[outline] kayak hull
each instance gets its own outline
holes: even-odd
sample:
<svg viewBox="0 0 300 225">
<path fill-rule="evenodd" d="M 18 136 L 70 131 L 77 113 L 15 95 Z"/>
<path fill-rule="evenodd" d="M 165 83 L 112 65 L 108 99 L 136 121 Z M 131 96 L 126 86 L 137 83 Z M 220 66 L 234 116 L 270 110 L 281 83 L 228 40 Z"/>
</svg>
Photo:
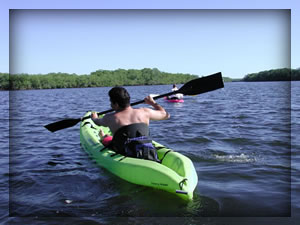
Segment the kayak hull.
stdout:
<svg viewBox="0 0 300 225">
<path fill-rule="evenodd" d="M 182 103 L 185 101 L 182 99 L 168 99 L 167 97 L 163 98 L 168 102 L 175 103 Z"/>
<path fill-rule="evenodd" d="M 107 148 L 101 151 L 104 147 L 100 140 L 99 133 L 100 128 L 107 134 L 111 134 L 109 128 L 97 126 L 90 118 L 81 122 L 80 127 L 80 138 L 81 146 L 98 165 L 119 177 L 131 183 L 163 190 L 174 194 L 183 199 L 190 200 L 193 198 L 193 193 L 198 181 L 197 173 L 192 162 L 189 158 L 162 145 L 154 141 L 153 142 L 154 147 L 157 149 L 158 158 L 163 162 L 159 163 L 153 161 L 128 157 L 116 153 L 112 150 Z M 91 112 L 89 112 L 84 116 L 89 116 Z"/>
</svg>

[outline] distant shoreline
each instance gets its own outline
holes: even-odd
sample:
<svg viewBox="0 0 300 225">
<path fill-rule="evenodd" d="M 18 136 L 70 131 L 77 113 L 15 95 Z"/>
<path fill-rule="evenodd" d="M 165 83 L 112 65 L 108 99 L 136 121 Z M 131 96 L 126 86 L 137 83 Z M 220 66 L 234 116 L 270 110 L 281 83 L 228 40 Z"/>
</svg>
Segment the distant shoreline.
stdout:
<svg viewBox="0 0 300 225">
<path fill-rule="evenodd" d="M 0 73 L 0 90 L 29 90 L 50 89 L 73 88 L 105 87 L 120 86 L 130 86 L 153 85 L 159 85 L 180 84 L 188 82 L 190 80 L 200 77 L 196 75 L 177 73 L 169 73 L 160 71 L 155 68 L 153 69 L 145 68 L 141 70 L 131 69 L 128 70 L 120 69 L 112 71 L 108 70 L 98 70 L 88 75 L 82 75 L 63 73 L 35 74 L 15 74 L 10 76 L 8 73 Z M 242 78 L 235 78 L 223 77 L 224 82 L 252 82 L 275 81 L 300 81 L 300 69 L 292 69 L 284 68 L 282 69 L 276 69 L 248 74 Z"/>
<path fill-rule="evenodd" d="M 280 69 L 275 69 L 264 71 L 259 72 L 257 73 L 253 73 L 246 75 L 243 79 L 243 81 L 247 82 L 251 82 L 256 81 L 254 82 L 261 81 L 295 81 L 300 80 L 300 69 L 293 69 L 284 68 Z"/>
</svg>

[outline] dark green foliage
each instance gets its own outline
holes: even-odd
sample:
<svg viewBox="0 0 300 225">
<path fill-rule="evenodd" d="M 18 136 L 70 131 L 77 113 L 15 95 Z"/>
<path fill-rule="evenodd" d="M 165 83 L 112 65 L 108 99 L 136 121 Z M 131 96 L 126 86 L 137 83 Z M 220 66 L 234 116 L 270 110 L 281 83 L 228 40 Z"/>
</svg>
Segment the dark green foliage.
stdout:
<svg viewBox="0 0 300 225">
<path fill-rule="evenodd" d="M 149 85 L 170 84 L 177 83 L 175 84 L 185 83 L 193 79 L 198 78 L 198 76 L 194 75 L 178 73 L 172 73 L 162 72 L 157 69 L 144 68 L 143 70 L 131 69 L 127 70 L 123 69 L 113 70 L 115 71 L 107 70 L 98 70 L 88 75 L 80 75 L 64 73 L 49 73 L 45 75 L 40 74 L 36 75 L 22 74 L 16 74 L 10 75 L 7 73 L 0 73 L 0 90 L 13 90 L 36 89 L 72 88 L 76 88 L 112 86 Z M 239 81 L 292 81 L 300 80 L 300 68 L 296 69 L 290 69 L 285 68 L 281 69 L 277 69 L 249 74 L 242 79 L 232 79 L 228 77 L 223 77 L 224 82 Z"/>
<path fill-rule="evenodd" d="M 240 81 L 240 79 L 234 79 L 227 77 L 223 77 L 223 81 L 226 82 Z"/>
<path fill-rule="evenodd" d="M 162 72 L 155 68 L 153 69 L 145 68 L 141 70 L 129 69 L 131 70 L 119 69 L 114 71 L 106 70 L 98 70 L 88 75 L 81 75 L 62 73 L 49 73 L 45 75 L 12 74 L 10 75 L 6 73 L 0 73 L 0 89 L 5 90 L 13 90 L 36 89 L 44 89 L 67 88 L 97 87 L 110 86 L 118 86 L 141 85 L 151 85 L 181 83 L 185 83 L 190 80 L 197 78 L 199 77 L 195 75 L 185 74 L 175 73 L 177 74 Z"/>
<path fill-rule="evenodd" d="M 261 71 L 263 72 L 249 74 L 244 77 L 242 81 L 289 81 L 293 80 L 292 81 L 300 80 L 300 69 L 293 69 L 284 68 L 280 69 L 276 69 L 265 71 Z"/>
<path fill-rule="evenodd" d="M 7 73 L 0 73 L 0 90 L 8 90 L 9 88 L 9 74 Z"/>
</svg>

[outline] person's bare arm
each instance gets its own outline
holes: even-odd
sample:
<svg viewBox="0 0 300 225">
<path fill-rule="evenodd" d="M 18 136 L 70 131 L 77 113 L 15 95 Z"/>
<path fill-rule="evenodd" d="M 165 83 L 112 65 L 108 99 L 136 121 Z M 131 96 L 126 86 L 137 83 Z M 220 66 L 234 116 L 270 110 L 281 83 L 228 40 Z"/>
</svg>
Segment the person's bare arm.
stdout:
<svg viewBox="0 0 300 225">
<path fill-rule="evenodd" d="M 107 119 L 105 115 L 103 118 L 99 118 L 97 114 L 98 113 L 93 112 L 91 116 L 92 119 L 95 124 L 101 126 L 106 126 L 106 127 L 108 126 L 107 121 Z"/>
<path fill-rule="evenodd" d="M 146 104 L 147 104 L 151 105 L 154 109 L 155 110 L 149 109 L 148 108 L 149 118 L 151 120 L 165 120 L 170 118 L 170 114 L 160 105 L 154 101 L 154 100 L 151 96 L 147 96 L 144 100 Z"/>
</svg>

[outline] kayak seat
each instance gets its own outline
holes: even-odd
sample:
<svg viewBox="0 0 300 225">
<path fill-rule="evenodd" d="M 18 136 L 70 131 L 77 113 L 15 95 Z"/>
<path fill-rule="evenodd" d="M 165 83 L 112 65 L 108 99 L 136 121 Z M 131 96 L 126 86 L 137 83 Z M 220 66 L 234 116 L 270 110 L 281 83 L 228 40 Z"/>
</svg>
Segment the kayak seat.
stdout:
<svg viewBox="0 0 300 225">
<path fill-rule="evenodd" d="M 152 144 L 152 140 L 149 134 L 149 128 L 147 124 L 143 123 L 136 123 L 130 125 L 124 126 L 118 129 L 114 135 L 112 141 L 112 147 L 115 152 L 122 155 L 129 157 L 138 158 L 160 162 L 157 156 L 156 148 Z"/>
</svg>

